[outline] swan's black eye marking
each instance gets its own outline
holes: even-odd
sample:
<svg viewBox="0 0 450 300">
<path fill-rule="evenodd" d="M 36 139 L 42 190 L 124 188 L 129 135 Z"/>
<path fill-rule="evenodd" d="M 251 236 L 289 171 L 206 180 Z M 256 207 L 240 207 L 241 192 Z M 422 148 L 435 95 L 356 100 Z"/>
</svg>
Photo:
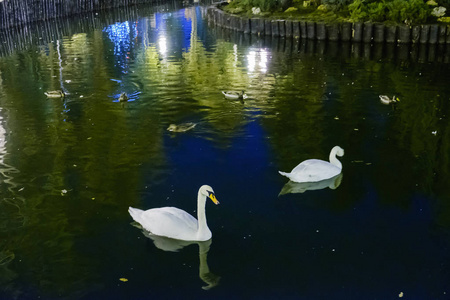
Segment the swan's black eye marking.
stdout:
<svg viewBox="0 0 450 300">
<path fill-rule="evenodd" d="M 214 193 L 210 191 L 206 191 L 208 192 L 208 196 L 211 197 L 213 194 L 214 196 Z"/>
</svg>

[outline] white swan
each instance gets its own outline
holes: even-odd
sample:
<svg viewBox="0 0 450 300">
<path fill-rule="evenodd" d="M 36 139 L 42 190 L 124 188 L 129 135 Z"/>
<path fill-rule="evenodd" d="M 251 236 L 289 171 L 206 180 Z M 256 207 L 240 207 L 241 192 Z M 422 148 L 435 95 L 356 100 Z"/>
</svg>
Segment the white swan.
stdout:
<svg viewBox="0 0 450 300">
<path fill-rule="evenodd" d="M 302 162 L 298 165 L 289 173 L 279 171 L 280 174 L 287 177 L 292 181 L 297 182 L 316 182 L 330 178 L 335 176 L 339 174 L 342 170 L 342 165 L 340 161 L 336 158 L 336 155 L 340 156 L 344 156 L 344 150 L 338 146 L 334 146 L 331 151 L 329 157 L 330 162 L 325 161 L 316 159 L 309 159 Z"/>
<path fill-rule="evenodd" d="M 215 204 L 219 204 L 211 187 L 207 185 L 202 185 L 198 191 L 197 208 L 198 221 L 190 214 L 180 209 L 173 207 L 166 207 L 150 209 L 145 211 L 135 208 L 129 207 L 129 212 L 133 219 L 140 224 L 146 230 L 157 236 L 162 236 L 185 241 L 204 241 L 208 240 L 213 236 L 207 225 L 205 210 L 206 200 L 209 197 Z"/>
</svg>

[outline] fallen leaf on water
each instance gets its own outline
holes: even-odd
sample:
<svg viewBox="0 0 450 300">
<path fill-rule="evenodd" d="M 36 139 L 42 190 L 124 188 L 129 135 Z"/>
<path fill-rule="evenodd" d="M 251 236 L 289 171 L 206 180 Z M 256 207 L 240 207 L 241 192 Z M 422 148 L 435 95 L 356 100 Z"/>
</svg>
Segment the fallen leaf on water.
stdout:
<svg viewBox="0 0 450 300">
<path fill-rule="evenodd" d="M 127 282 L 129 280 L 125 278 L 120 278 L 119 280 L 123 282 Z"/>
<path fill-rule="evenodd" d="M 403 297 L 403 292 L 400 292 L 399 296 L 400 298 Z"/>
</svg>

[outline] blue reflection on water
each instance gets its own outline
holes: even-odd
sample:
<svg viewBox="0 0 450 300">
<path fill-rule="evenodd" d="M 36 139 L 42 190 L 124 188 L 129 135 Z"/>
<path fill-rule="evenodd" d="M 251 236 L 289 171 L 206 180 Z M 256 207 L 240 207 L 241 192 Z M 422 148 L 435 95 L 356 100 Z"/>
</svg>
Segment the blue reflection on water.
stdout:
<svg viewBox="0 0 450 300">
<path fill-rule="evenodd" d="M 131 53 L 135 46 L 133 40 L 137 39 L 139 33 L 138 28 L 140 23 L 125 21 L 127 22 L 116 23 L 104 28 L 103 31 L 107 33 L 109 39 L 114 43 L 113 52 L 116 63 L 115 61 L 115 66 L 118 68 L 121 79 L 125 75 L 129 73 L 130 62 L 132 59 Z M 137 99 L 140 92 L 138 91 L 129 92 L 128 84 L 124 83 L 124 80 L 110 79 L 119 83 L 120 87 L 115 94 L 110 96 L 114 102 L 117 102 L 122 92 L 128 92 L 128 101 L 133 101 Z"/>
<path fill-rule="evenodd" d="M 114 54 L 118 60 L 120 66 L 125 67 L 126 60 L 121 60 L 127 57 L 127 51 L 128 53 L 133 45 L 131 40 L 132 34 L 137 37 L 137 31 L 136 24 L 132 24 L 130 27 L 130 22 L 126 21 L 121 23 L 116 23 L 105 28 L 102 30 L 108 34 L 108 38 L 114 43 L 114 49 L 113 47 Z"/>
</svg>

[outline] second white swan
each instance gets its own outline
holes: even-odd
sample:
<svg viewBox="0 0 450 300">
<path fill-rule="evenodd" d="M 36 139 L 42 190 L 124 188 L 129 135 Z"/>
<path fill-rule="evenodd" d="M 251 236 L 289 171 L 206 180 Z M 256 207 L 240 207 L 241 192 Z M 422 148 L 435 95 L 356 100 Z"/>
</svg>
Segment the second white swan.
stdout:
<svg viewBox="0 0 450 300">
<path fill-rule="evenodd" d="M 334 146 L 331 151 L 329 157 L 330 162 L 325 161 L 316 159 L 309 159 L 302 162 L 293 169 L 290 173 L 279 171 L 280 174 L 287 177 L 292 181 L 297 182 L 316 182 L 330 178 L 335 176 L 342 172 L 342 165 L 340 161 L 336 158 L 336 155 L 340 156 L 344 156 L 344 150 L 338 146 Z"/>
</svg>

